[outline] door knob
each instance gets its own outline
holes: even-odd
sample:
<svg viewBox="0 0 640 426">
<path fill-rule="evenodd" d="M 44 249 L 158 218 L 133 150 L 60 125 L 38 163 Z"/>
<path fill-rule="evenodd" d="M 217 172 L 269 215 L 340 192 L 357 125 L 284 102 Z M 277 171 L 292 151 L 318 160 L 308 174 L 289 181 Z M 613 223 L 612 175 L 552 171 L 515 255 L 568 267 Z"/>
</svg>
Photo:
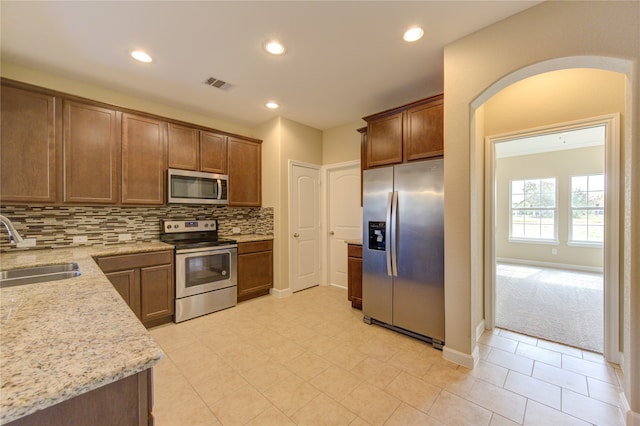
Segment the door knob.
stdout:
<svg viewBox="0 0 640 426">
<path fill-rule="evenodd" d="M 330 231 L 329 234 L 330 235 L 332 236 L 336 233 L 334 231 Z"/>
<path fill-rule="evenodd" d="M 293 237 L 294 236 L 296 238 L 300 237 L 299 236 L 299 234 L 298 233 L 294 233 Z"/>
</svg>

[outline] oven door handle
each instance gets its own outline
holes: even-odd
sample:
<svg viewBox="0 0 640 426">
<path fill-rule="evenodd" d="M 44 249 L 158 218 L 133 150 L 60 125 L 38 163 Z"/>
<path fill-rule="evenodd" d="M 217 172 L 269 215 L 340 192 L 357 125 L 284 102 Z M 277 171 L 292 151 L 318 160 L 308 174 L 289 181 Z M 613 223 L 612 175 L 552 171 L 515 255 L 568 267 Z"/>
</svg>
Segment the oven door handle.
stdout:
<svg viewBox="0 0 640 426">
<path fill-rule="evenodd" d="M 202 255 L 209 254 L 213 253 L 218 254 L 222 252 L 233 250 L 237 250 L 237 244 L 233 244 L 231 245 L 224 245 L 212 247 L 199 248 L 187 249 L 182 249 L 176 250 L 176 255 L 195 253 Z"/>
</svg>

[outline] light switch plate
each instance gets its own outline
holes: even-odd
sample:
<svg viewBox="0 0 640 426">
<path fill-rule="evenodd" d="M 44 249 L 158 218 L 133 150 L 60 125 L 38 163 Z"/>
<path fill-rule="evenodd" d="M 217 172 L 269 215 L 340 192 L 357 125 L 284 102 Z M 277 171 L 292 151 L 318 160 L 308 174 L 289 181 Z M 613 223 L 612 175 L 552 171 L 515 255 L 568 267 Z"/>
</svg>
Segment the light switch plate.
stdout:
<svg viewBox="0 0 640 426">
<path fill-rule="evenodd" d="M 132 239 L 132 237 L 130 233 L 127 233 L 123 234 L 119 234 L 118 237 L 118 241 L 131 241 Z"/>
<path fill-rule="evenodd" d="M 73 243 L 79 244 L 88 242 L 88 237 L 83 235 L 84 236 L 73 236 Z"/>
<path fill-rule="evenodd" d="M 232 228 L 233 235 L 234 234 L 240 234 L 241 230 L 239 227 L 236 227 Z"/>
</svg>

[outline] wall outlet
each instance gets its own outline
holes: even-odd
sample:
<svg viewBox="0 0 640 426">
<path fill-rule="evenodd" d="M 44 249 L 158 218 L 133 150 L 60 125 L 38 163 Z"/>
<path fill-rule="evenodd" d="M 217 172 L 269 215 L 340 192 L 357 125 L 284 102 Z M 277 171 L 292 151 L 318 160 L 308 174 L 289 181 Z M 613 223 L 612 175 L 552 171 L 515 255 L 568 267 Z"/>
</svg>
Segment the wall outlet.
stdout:
<svg viewBox="0 0 640 426">
<path fill-rule="evenodd" d="M 16 246 L 21 248 L 30 247 L 35 247 L 36 245 L 36 238 L 24 238 L 22 242 L 21 243 L 17 243 Z"/>
<path fill-rule="evenodd" d="M 130 233 L 127 233 L 123 234 L 119 234 L 118 237 L 118 241 L 131 241 L 132 239 L 132 237 Z"/>
<path fill-rule="evenodd" d="M 558 251 L 556 248 L 553 248 L 551 251 L 551 252 L 553 255 L 557 255 Z"/>
<path fill-rule="evenodd" d="M 235 227 L 233 228 L 232 229 L 232 233 L 235 234 L 240 234 L 241 230 L 239 227 Z"/>
<path fill-rule="evenodd" d="M 87 243 L 88 241 L 88 237 L 86 236 L 74 236 L 73 239 L 73 243 L 78 244 Z"/>
</svg>

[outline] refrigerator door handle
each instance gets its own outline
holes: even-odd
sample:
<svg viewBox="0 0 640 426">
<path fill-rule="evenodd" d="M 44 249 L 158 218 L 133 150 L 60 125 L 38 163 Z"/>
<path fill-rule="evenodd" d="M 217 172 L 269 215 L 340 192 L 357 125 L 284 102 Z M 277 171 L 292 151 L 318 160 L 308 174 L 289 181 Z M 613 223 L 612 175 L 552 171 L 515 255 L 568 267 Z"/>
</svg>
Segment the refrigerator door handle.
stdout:
<svg viewBox="0 0 640 426">
<path fill-rule="evenodd" d="M 388 199 L 385 229 L 386 227 L 385 246 L 386 262 L 387 268 L 387 272 L 388 276 L 392 276 L 392 267 L 391 250 L 392 248 L 389 243 L 390 230 L 392 217 L 392 209 L 393 193 L 389 191 L 388 195 Z"/>
<path fill-rule="evenodd" d="M 391 240 L 391 255 L 392 273 L 394 277 L 398 277 L 397 258 L 397 219 L 398 197 L 398 191 L 394 191 L 392 199 L 391 226 L 390 234 Z"/>
</svg>

